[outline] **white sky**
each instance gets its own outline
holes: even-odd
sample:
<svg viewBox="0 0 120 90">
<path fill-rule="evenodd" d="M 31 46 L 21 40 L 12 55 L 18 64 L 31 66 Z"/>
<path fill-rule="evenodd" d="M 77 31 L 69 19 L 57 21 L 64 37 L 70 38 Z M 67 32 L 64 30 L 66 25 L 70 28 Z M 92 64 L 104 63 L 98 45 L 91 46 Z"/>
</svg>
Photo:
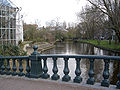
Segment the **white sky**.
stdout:
<svg viewBox="0 0 120 90">
<path fill-rule="evenodd" d="M 46 22 L 52 20 L 57 18 L 55 17 L 59 17 L 60 19 L 60 21 L 73 22 L 77 22 L 77 18 L 76 13 L 80 11 L 83 5 L 84 6 L 86 4 L 86 0 L 10 0 L 14 3 L 19 7 L 22 7 L 22 13 L 24 18 L 23 18 L 26 23 L 35 23 L 35 21 L 39 21 L 41 25 L 41 26 L 45 25 Z"/>
</svg>

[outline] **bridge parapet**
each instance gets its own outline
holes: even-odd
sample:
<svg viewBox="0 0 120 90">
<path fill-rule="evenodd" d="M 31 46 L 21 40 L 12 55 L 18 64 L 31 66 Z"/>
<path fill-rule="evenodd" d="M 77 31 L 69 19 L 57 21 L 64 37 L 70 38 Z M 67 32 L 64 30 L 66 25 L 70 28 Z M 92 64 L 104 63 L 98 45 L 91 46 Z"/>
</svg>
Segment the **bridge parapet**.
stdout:
<svg viewBox="0 0 120 90">
<path fill-rule="evenodd" d="M 71 78 L 69 74 L 69 65 L 68 67 L 69 60 L 70 58 L 74 58 L 76 61 L 76 66 L 75 75 L 76 75 L 74 79 L 73 80 L 74 83 L 81 83 L 82 81 L 81 72 L 80 63 L 81 59 L 88 59 L 90 63 L 89 66 L 89 71 L 88 73 L 89 77 L 87 81 L 85 82 L 88 84 L 93 85 L 95 84 L 94 71 L 94 62 L 96 59 L 99 60 L 104 60 L 104 64 L 103 79 L 101 83 L 101 86 L 105 87 L 109 87 L 110 83 L 109 78 L 110 74 L 109 73 L 109 66 L 110 60 L 116 60 L 120 62 L 120 57 L 118 56 L 106 56 L 88 55 L 65 55 L 57 54 L 51 55 L 53 54 L 48 54 L 42 55 L 44 54 L 39 54 L 37 51 L 37 46 L 34 46 L 34 52 L 29 56 L 24 56 L 6 57 L 0 57 L 1 63 L 0 70 L 0 74 L 3 75 L 10 75 L 17 76 L 15 75 L 21 76 L 25 76 L 29 78 L 41 78 L 46 79 L 51 78 L 52 80 L 56 80 L 60 79 L 60 75 L 58 75 L 58 71 L 57 62 L 58 58 L 63 58 L 64 62 L 64 71 L 63 69 L 64 76 L 62 77 L 62 81 L 67 82 L 68 82 L 72 79 Z M 53 75 L 50 75 L 48 74 L 47 59 L 50 58 L 53 60 L 53 67 L 52 72 L 53 70 Z M 120 89 L 120 71 L 119 69 L 118 80 L 116 84 L 116 88 Z M 42 64 L 41 60 L 43 60 L 43 66 L 42 68 Z M 119 67 L 120 69 L 120 64 L 119 63 Z"/>
</svg>

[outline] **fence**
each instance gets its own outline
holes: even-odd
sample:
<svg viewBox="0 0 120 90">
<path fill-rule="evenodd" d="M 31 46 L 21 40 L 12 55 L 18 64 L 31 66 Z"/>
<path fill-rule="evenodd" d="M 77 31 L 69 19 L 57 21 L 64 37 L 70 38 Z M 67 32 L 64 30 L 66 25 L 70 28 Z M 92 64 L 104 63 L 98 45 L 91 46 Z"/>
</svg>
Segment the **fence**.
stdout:
<svg viewBox="0 0 120 90">
<path fill-rule="evenodd" d="M 20 76 L 24 76 L 30 78 L 41 78 L 46 79 L 51 77 L 52 80 L 56 80 L 60 79 L 60 76 L 56 73 L 58 73 L 57 60 L 59 58 L 63 58 L 64 62 L 64 69 L 63 71 L 64 75 L 61 80 L 67 82 L 71 80 L 71 78 L 69 74 L 69 65 L 68 67 L 69 60 L 70 58 L 74 58 L 76 61 L 76 66 L 75 75 L 76 75 L 74 79 L 73 80 L 74 83 L 81 83 L 82 81 L 81 73 L 80 64 L 81 59 L 86 58 L 84 59 L 89 59 L 90 65 L 88 74 L 89 76 L 88 80 L 86 82 L 87 84 L 94 85 L 95 81 L 94 74 L 94 62 L 96 59 L 99 60 L 104 60 L 104 64 L 103 79 L 100 86 L 109 87 L 110 83 L 109 78 L 110 74 L 109 73 L 109 66 L 110 60 L 116 60 L 120 62 L 120 57 L 118 56 L 106 56 L 88 55 L 60 55 L 56 54 L 52 55 L 50 54 L 46 55 L 42 55 L 37 52 L 37 46 L 35 46 L 33 47 L 34 51 L 30 56 L 24 56 L 6 57 L 0 57 L 0 74 L 3 75 L 11 75 L 16 76 L 16 75 Z M 48 72 L 47 61 L 48 58 L 52 58 L 53 62 L 53 67 L 52 72 L 53 70 L 53 75 L 50 75 L 46 72 Z M 120 89 L 120 70 L 119 71 L 117 84 L 116 82 L 116 88 Z M 42 64 L 41 59 L 42 61 L 43 59 L 43 67 Z M 119 65 L 119 69 L 120 69 L 120 63 Z"/>
</svg>

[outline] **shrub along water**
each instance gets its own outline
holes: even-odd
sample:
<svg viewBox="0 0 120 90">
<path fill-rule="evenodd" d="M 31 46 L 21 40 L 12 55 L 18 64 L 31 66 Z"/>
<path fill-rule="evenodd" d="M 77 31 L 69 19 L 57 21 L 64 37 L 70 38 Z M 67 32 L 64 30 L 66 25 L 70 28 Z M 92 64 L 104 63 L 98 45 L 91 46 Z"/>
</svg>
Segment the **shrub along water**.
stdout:
<svg viewBox="0 0 120 90">
<path fill-rule="evenodd" d="M 18 46 L 13 45 L 9 44 L 6 44 L 8 45 L 0 45 L 0 55 L 3 56 L 24 56 L 28 54 L 24 51 L 23 50 L 23 49 Z"/>
</svg>

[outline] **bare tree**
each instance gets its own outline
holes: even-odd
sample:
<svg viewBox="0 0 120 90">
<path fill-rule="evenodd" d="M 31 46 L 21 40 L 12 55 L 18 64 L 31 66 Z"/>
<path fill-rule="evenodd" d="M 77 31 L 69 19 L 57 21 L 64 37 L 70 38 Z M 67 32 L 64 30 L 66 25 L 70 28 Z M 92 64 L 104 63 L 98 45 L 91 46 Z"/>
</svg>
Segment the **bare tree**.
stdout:
<svg viewBox="0 0 120 90">
<path fill-rule="evenodd" d="M 105 21 L 105 15 L 97 8 L 93 6 L 87 6 L 82 10 L 83 11 L 79 13 L 78 16 L 79 17 L 81 22 L 79 26 L 82 26 L 80 28 L 84 30 L 82 30 L 82 34 L 86 35 L 84 37 L 84 38 L 93 39 L 100 39 L 100 38 L 102 35 L 103 29 L 104 31 L 103 24 Z"/>
<path fill-rule="evenodd" d="M 109 27 L 107 28 L 112 29 L 115 31 L 117 38 L 118 36 L 119 43 L 120 41 L 120 0 L 86 0 L 89 2 L 94 6 L 100 10 L 101 11 L 108 16 L 109 26 Z"/>
</svg>

